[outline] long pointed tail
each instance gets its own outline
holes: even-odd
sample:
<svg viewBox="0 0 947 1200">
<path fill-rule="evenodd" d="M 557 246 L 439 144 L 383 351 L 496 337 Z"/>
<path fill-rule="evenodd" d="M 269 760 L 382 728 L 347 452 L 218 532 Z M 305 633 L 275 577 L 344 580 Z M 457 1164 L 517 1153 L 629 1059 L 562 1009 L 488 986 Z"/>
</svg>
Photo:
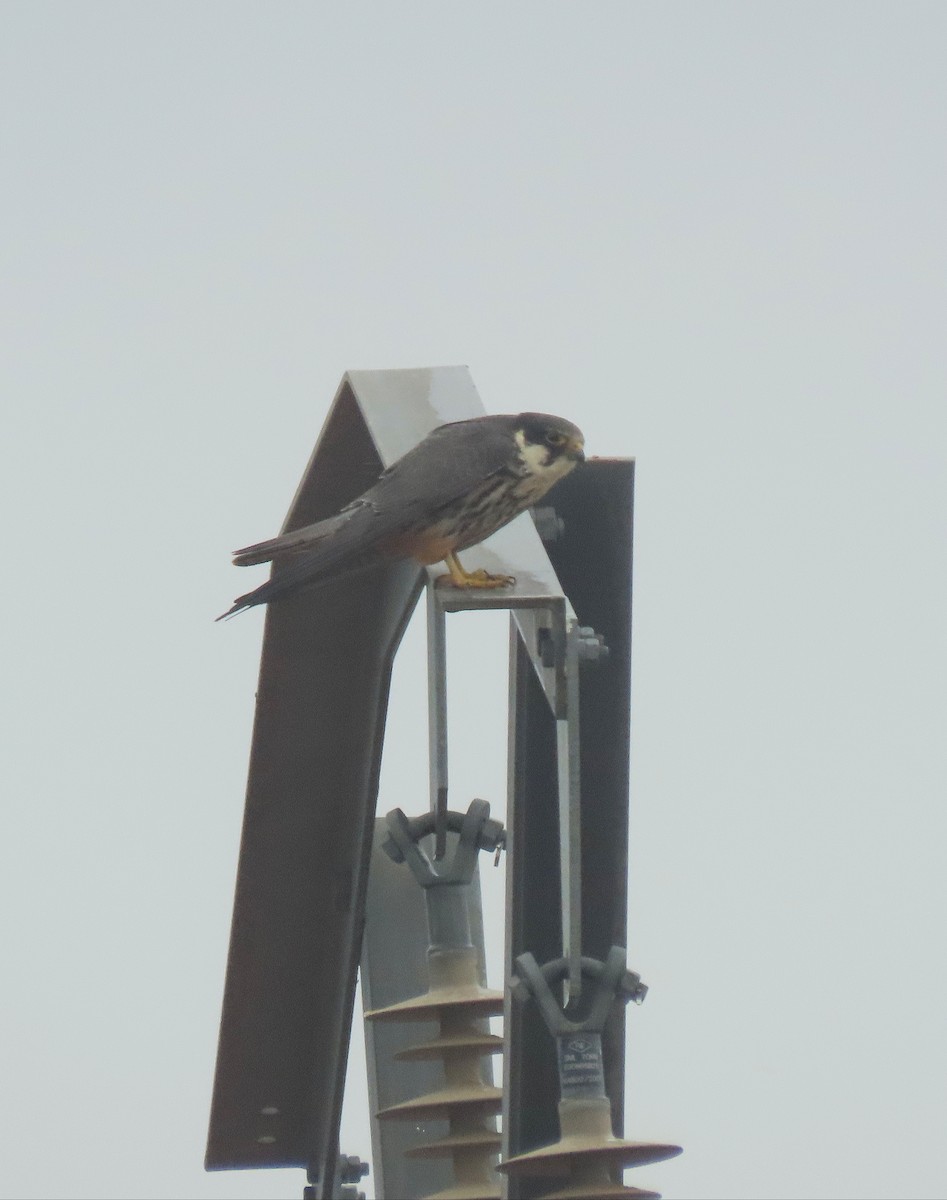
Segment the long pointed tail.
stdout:
<svg viewBox="0 0 947 1200">
<path fill-rule="evenodd" d="M 309 551 L 313 549 L 321 542 L 337 533 L 350 519 L 350 514 L 342 513 L 329 518 L 252 545 L 233 551 L 233 564 L 239 566 L 255 565 Z"/>
<path fill-rule="evenodd" d="M 273 560 L 275 567 L 271 578 L 255 589 L 237 598 L 231 608 L 216 619 L 221 620 L 247 608 L 287 596 L 302 588 L 314 586 L 370 565 L 387 555 L 378 545 L 380 533 L 376 518 L 369 508 L 351 508 L 330 518 L 234 552 L 234 564 L 245 566 Z"/>
</svg>

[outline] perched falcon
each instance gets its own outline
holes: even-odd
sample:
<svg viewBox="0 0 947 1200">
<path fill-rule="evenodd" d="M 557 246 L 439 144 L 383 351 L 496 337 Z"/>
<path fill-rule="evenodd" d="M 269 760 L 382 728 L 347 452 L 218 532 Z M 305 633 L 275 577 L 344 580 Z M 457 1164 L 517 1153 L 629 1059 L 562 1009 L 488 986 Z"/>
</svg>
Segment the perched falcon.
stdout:
<svg viewBox="0 0 947 1200">
<path fill-rule="evenodd" d="M 460 564 L 456 553 L 480 542 L 536 502 L 583 458 L 584 435 L 573 423 L 539 412 L 514 415 L 492 415 L 441 425 L 383 473 L 368 491 L 331 517 L 235 552 L 233 561 L 238 567 L 273 561 L 279 566 L 270 581 L 240 597 L 222 618 L 378 563 L 412 558 L 424 566 L 444 559 L 450 574 L 443 581 L 459 588 L 495 588 L 513 583 L 511 577 L 491 575 L 482 570 L 468 573 Z"/>
</svg>

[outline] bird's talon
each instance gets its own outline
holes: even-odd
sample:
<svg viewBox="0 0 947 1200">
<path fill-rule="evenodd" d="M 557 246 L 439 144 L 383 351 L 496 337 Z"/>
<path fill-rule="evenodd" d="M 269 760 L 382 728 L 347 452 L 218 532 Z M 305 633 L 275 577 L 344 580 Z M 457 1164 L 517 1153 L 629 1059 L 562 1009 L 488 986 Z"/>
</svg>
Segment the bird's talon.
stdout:
<svg viewBox="0 0 947 1200">
<path fill-rule="evenodd" d="M 495 589 L 512 586 L 516 582 L 515 577 L 508 575 L 493 575 L 481 569 L 475 572 L 472 577 L 465 585 L 469 587 L 487 589 Z"/>
<path fill-rule="evenodd" d="M 435 587 L 452 587 L 459 590 L 470 589 L 495 589 L 514 585 L 516 581 L 515 576 L 505 575 L 492 575 L 482 568 L 464 575 L 463 579 L 456 579 L 448 573 L 435 577 Z"/>
</svg>

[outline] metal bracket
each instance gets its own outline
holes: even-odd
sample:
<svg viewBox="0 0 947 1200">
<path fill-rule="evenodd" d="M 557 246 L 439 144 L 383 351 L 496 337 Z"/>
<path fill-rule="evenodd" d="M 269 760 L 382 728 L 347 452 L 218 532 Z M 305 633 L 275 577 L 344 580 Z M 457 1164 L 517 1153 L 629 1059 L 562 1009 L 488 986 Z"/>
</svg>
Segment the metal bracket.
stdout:
<svg viewBox="0 0 947 1200">
<path fill-rule="evenodd" d="M 436 870 L 418 842 L 435 830 L 436 815 L 431 812 L 409 820 L 400 808 L 392 810 L 385 819 L 390 832 L 383 845 L 384 852 L 396 863 L 407 862 L 421 887 L 471 883 L 479 850 L 492 851 L 505 844 L 505 831 L 501 822 L 489 817 L 490 805 L 483 799 L 473 799 L 466 813 L 447 812 L 446 830 L 459 833 L 459 841 L 451 864 Z"/>
<path fill-rule="evenodd" d="M 437 869 L 419 843 L 420 839 L 435 830 L 436 815 L 428 814 L 411 822 L 400 809 L 392 810 L 385 819 L 390 833 L 381 847 L 393 861 L 406 863 L 418 883 L 425 890 L 431 946 L 435 949 L 470 947 L 470 926 L 465 898 L 461 888 L 472 881 L 479 851 L 483 849 L 492 850 L 502 843 L 504 835 L 501 823 L 489 818 L 490 805 L 487 801 L 474 798 L 465 814 L 445 812 L 444 836 L 451 827 L 460 834 L 452 859 Z"/>
<path fill-rule="evenodd" d="M 601 1035 L 616 998 L 643 1003 L 647 989 L 637 974 L 626 969 L 626 950 L 614 945 L 604 963 L 590 958 L 580 959 L 580 970 L 594 984 L 581 1005 L 583 1015 L 579 1018 L 577 993 L 572 984 L 572 964 L 565 958 L 551 961 L 541 968 L 532 953 L 524 953 L 516 958 L 517 975 L 511 976 L 510 987 L 514 996 L 523 1002 L 532 997 L 537 1001 L 546 1026 L 557 1041 L 561 1096 L 562 1100 L 605 1097 Z M 568 977 L 570 998 L 564 1008 L 552 989 L 552 985 L 563 982 Z"/>
<path fill-rule="evenodd" d="M 580 670 L 583 665 L 603 662 L 609 653 L 603 637 L 589 627 L 580 625 L 564 594 L 542 608 L 534 604 L 522 608 L 514 595 L 505 601 L 527 647 L 556 718 L 563 954 L 569 965 L 569 992 L 576 998 L 582 990 L 581 918 Z M 446 849 L 448 786 L 447 695 L 446 672 L 446 611 L 499 606 L 495 593 L 488 593 L 490 603 L 483 602 L 482 593 L 467 594 L 454 589 L 437 587 L 432 577 L 427 592 L 429 733 L 431 810 L 434 814 L 435 860 L 442 859 Z"/>
<path fill-rule="evenodd" d="M 356 1155 L 340 1155 L 337 1160 L 332 1189 L 332 1200 L 364 1200 L 365 1193 L 358 1188 L 359 1181 L 370 1173 L 369 1164 Z M 317 1200 L 318 1185 L 319 1180 L 315 1180 L 303 1189 L 303 1200 Z"/>
<path fill-rule="evenodd" d="M 562 980 L 567 972 L 566 959 L 554 960 L 540 967 L 531 953 L 525 953 L 517 957 L 515 964 L 519 973 L 510 977 L 510 988 L 516 998 L 524 1002 L 531 997 L 536 999 L 548 1028 L 554 1036 L 567 1032 L 588 1031 L 601 1032 L 616 998 L 642 1004 L 649 990 L 638 974 L 627 969 L 625 948 L 612 947 L 605 962 L 589 958 L 581 959 L 582 970 L 594 983 L 593 996 L 582 1005 L 586 1015 L 576 1020 L 576 1007 L 572 999 L 563 1009 L 552 990 L 552 986 Z"/>
</svg>

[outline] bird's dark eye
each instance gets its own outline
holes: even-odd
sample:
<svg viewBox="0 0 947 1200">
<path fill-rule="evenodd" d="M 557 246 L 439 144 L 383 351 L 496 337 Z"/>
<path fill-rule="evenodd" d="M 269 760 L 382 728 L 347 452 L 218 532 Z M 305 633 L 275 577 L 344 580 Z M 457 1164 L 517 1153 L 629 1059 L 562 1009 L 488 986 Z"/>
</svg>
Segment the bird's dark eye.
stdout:
<svg viewBox="0 0 947 1200">
<path fill-rule="evenodd" d="M 560 447 L 568 440 L 564 434 L 554 431 L 548 431 L 545 436 L 545 440 L 548 445 L 554 447 Z"/>
</svg>

